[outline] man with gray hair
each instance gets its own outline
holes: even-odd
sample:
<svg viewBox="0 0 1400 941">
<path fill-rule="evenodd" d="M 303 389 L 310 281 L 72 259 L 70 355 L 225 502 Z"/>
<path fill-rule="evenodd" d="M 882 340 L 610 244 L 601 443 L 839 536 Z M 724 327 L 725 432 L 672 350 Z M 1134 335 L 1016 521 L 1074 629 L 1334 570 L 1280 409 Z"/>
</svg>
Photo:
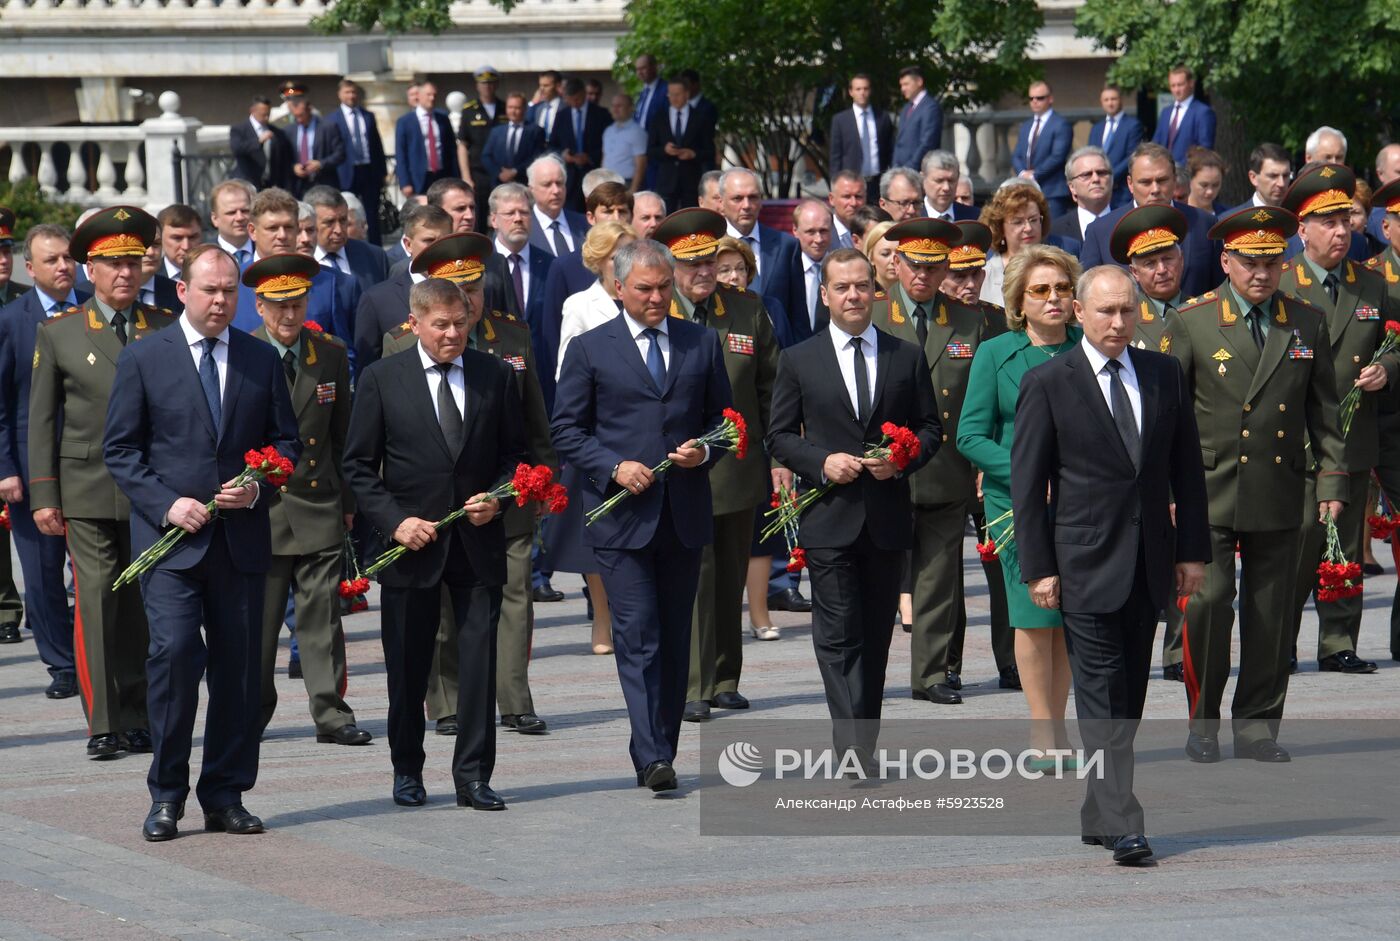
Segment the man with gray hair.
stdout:
<svg viewBox="0 0 1400 941">
<path fill-rule="evenodd" d="M 580 248 L 589 225 L 581 214 L 565 208 L 566 186 L 566 171 L 563 162 L 556 154 L 548 153 L 539 157 L 530 164 L 527 170 L 529 193 L 533 200 L 530 224 L 529 242 L 554 257 L 560 257 Z"/>
<path fill-rule="evenodd" d="M 675 758 L 689 675 L 691 621 L 703 547 L 712 541 L 713 521 L 708 469 L 725 451 L 696 446 L 694 439 L 718 426 L 733 399 L 716 331 L 669 315 L 673 298 L 673 259 L 665 247 L 651 240 L 638 240 L 621 247 L 614 256 L 615 288 L 624 310 L 616 319 L 576 337 L 568 346 L 561 371 L 551 432 L 560 459 L 582 472 L 581 486 L 574 496 L 590 512 L 616 494 L 629 497 L 584 530 L 597 557 L 611 610 L 618 671 L 631 725 L 630 752 L 638 784 L 657 792 L 676 788 Z M 650 470 L 665 458 L 675 464 L 662 475 Z"/>
<path fill-rule="evenodd" d="M 918 216 L 922 205 L 922 181 L 918 173 L 908 167 L 895 167 L 882 174 L 879 188 L 880 198 L 879 205 L 896 223 Z"/>
<path fill-rule="evenodd" d="M 359 284 L 362 293 L 386 279 L 389 273 L 389 261 L 382 248 L 349 237 L 349 205 L 343 194 L 330 186 L 319 185 L 309 188 L 302 199 L 314 208 L 316 240 L 314 256 L 323 267 L 329 267 L 354 278 Z"/>
<path fill-rule="evenodd" d="M 599 185 L 609 182 L 613 182 L 626 185 L 626 182 L 620 174 L 608 168 L 600 167 L 589 171 L 583 178 L 581 183 L 582 193 L 585 200 Z"/>
<path fill-rule="evenodd" d="M 634 194 L 632 225 L 639 238 L 647 239 L 667 216 L 667 208 L 664 200 L 657 192 L 644 190 Z"/>
<path fill-rule="evenodd" d="M 1066 161 L 1065 176 L 1075 207 L 1075 211 L 1061 213 L 1051 224 L 1050 233 L 1082 245 L 1085 232 L 1092 223 L 1111 211 L 1112 188 L 1112 166 L 1105 151 L 1098 146 L 1088 145 L 1074 151 Z"/>
<path fill-rule="evenodd" d="M 722 213 L 722 201 L 720 195 L 720 180 L 723 175 L 723 171 L 717 170 L 711 170 L 701 175 L 698 190 L 698 207 Z"/>
<path fill-rule="evenodd" d="M 728 235 L 748 245 L 755 257 L 758 271 L 748 288 L 759 295 L 776 297 L 786 311 L 793 326 L 793 337 L 799 340 L 811 335 L 802 276 L 799 245 L 793 236 L 762 224 L 758 219 L 762 198 L 758 175 L 748 168 L 730 168 L 719 177 L 720 213 L 726 218 Z"/>
<path fill-rule="evenodd" d="M 951 222 L 966 219 L 973 220 L 978 217 L 977 211 L 971 207 L 957 203 L 955 197 L 960 176 L 960 165 L 956 155 L 944 150 L 933 150 L 924 156 L 921 166 L 923 200 L 922 215 Z"/>
<path fill-rule="evenodd" d="M 1305 142 L 1305 163 L 1345 164 L 1348 146 L 1345 135 L 1338 129 L 1324 125 L 1310 133 Z"/>
</svg>

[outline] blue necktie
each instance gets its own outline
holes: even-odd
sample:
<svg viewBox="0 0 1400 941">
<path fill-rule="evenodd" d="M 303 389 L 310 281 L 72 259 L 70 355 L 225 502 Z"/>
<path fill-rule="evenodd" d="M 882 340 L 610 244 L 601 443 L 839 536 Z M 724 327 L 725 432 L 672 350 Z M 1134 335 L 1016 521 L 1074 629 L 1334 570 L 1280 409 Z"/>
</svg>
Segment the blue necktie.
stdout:
<svg viewBox="0 0 1400 941">
<path fill-rule="evenodd" d="M 868 177 L 876 175 L 879 171 L 874 153 L 876 134 L 875 127 L 871 110 L 867 108 L 864 112 L 863 157 L 863 175 Z"/>
<path fill-rule="evenodd" d="M 202 341 L 204 346 L 199 368 L 200 379 L 216 433 L 221 424 L 221 397 L 217 367 L 214 357 L 214 351 L 218 342 L 218 338 L 207 338 Z"/>
<path fill-rule="evenodd" d="M 580 153 L 584 151 L 583 130 L 583 108 L 576 108 L 574 111 L 574 124 L 576 148 L 576 152 Z"/>
<path fill-rule="evenodd" d="M 657 391 L 661 392 L 664 388 L 666 373 L 666 366 L 659 343 L 660 330 L 653 328 L 646 328 L 643 332 L 649 339 L 649 346 L 646 358 L 646 365 Z"/>
</svg>

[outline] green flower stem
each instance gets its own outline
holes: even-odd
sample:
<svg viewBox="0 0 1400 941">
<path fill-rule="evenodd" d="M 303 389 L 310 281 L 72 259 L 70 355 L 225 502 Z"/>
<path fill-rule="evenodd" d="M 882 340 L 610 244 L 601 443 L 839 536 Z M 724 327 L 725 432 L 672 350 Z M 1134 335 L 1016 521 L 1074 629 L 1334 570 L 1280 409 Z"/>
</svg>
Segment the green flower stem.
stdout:
<svg viewBox="0 0 1400 941">
<path fill-rule="evenodd" d="M 137 580 L 140 576 L 151 569 L 172 550 L 177 543 L 189 534 L 183 528 L 174 525 L 162 535 L 160 539 L 137 557 L 118 577 L 113 584 L 113 589 L 118 589 Z M 241 487 L 251 481 L 263 478 L 264 474 L 260 471 L 251 470 L 246 468 L 232 480 L 231 486 Z M 215 501 L 212 499 L 203 506 L 211 515 L 210 523 L 219 514 Z"/>
</svg>

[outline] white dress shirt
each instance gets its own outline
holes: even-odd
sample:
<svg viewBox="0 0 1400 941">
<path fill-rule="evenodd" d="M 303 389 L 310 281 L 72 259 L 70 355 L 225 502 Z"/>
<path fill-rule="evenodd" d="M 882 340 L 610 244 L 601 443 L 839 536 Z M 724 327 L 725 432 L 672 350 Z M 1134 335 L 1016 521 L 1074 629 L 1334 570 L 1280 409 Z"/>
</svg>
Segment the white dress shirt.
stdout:
<svg viewBox="0 0 1400 941">
<path fill-rule="evenodd" d="M 544 131 L 547 140 L 552 131 L 560 103 L 563 99 L 556 97 L 548 103 L 537 107 L 535 113 L 536 122 Z"/>
<path fill-rule="evenodd" d="M 855 369 L 852 341 L 853 337 L 837 327 L 833 324 L 833 328 L 827 332 L 835 350 L 839 368 L 850 401 L 857 415 L 861 412 L 856 394 Z M 865 360 L 871 401 L 868 405 L 872 408 L 877 376 L 877 331 L 872 321 L 859 337 L 863 342 L 862 354 Z"/>
<path fill-rule="evenodd" d="M 576 248 L 568 221 L 562 210 L 557 220 L 551 218 L 536 204 L 532 210 L 534 214 L 536 224 L 544 236 L 545 242 L 552 247 L 553 243 L 551 228 L 557 222 L 559 226 L 559 230 L 565 242 L 568 252 L 572 252 Z"/>
<path fill-rule="evenodd" d="M 137 302 L 150 306 L 156 306 L 155 279 L 156 275 L 153 275 L 140 286 L 138 294 Z"/>
<path fill-rule="evenodd" d="M 1112 212 L 1111 200 L 1100 213 L 1096 214 L 1080 206 L 1076 205 L 1076 211 L 1082 237 L 1088 230 L 1090 225 L 1095 221 Z"/>
<path fill-rule="evenodd" d="M 556 379 L 561 377 L 567 348 L 572 339 L 617 317 L 619 312 L 617 303 L 607 292 L 600 281 L 596 281 L 589 288 L 571 295 L 565 300 L 562 310 Z"/>
<path fill-rule="evenodd" d="M 523 296 L 522 301 L 524 305 L 528 306 L 531 287 L 531 282 L 529 256 L 530 246 L 527 244 L 520 249 L 519 253 Z M 497 237 L 494 241 L 495 251 L 505 262 L 505 283 L 510 292 L 514 291 L 510 257 L 512 251 Z M 567 238 L 567 227 L 562 227 L 565 232 Z"/>
<path fill-rule="evenodd" d="M 349 149 L 351 161 L 353 165 L 363 165 L 369 163 L 369 150 L 367 134 L 362 114 L 356 109 L 341 104 L 342 115 L 350 134 L 350 140 L 344 142 Z"/>
<path fill-rule="evenodd" d="M 820 298 L 820 276 L 821 262 L 813 259 L 804 253 L 802 257 L 804 269 L 804 281 L 807 309 L 810 324 L 814 332 L 816 328 L 816 312 Z"/>
<path fill-rule="evenodd" d="M 856 124 L 857 132 L 862 144 L 863 158 L 874 170 L 877 175 L 881 170 L 879 159 L 878 134 L 873 109 L 852 104 Z M 866 116 L 868 112 L 870 116 L 868 126 Z M 862 171 L 863 175 L 872 175 L 863 173 L 866 168 L 863 164 Z"/>
<path fill-rule="evenodd" d="M 1107 366 L 1109 359 L 1088 341 L 1087 337 L 1081 340 L 1081 345 L 1092 369 L 1110 414 L 1114 414 L 1111 389 L 1111 371 Z M 1126 347 L 1115 359 L 1123 365 L 1120 374 L 1126 390 L 1140 436 L 1142 428 L 1142 398 L 1137 376 Z"/>
<path fill-rule="evenodd" d="M 1118 131 L 1122 118 L 1122 112 L 1114 115 L 1105 115 L 1104 131 L 1101 140 L 1101 147 L 1106 149 Z"/>
<path fill-rule="evenodd" d="M 926 217 L 931 218 L 942 219 L 951 223 L 955 222 L 953 206 L 951 202 L 946 210 L 941 212 L 935 208 L 930 199 L 924 197 L 924 204 Z"/>
<path fill-rule="evenodd" d="M 164 274 L 167 278 L 173 281 L 177 281 L 181 280 L 181 267 L 173 264 L 169 258 L 162 257 Z"/>
<path fill-rule="evenodd" d="M 438 390 L 442 377 L 437 364 L 427 353 L 420 341 L 417 347 L 428 386 L 429 398 L 433 405 L 435 417 L 441 421 L 438 411 Z M 460 415 L 465 419 L 464 403 L 465 399 L 464 370 L 462 357 L 458 356 L 451 362 L 452 366 L 448 376 L 449 389 Z"/>
<path fill-rule="evenodd" d="M 726 232 L 730 236 L 749 245 L 754 255 L 757 277 L 753 280 L 757 281 L 762 275 L 761 232 L 761 228 L 756 220 L 753 227 L 748 235 L 744 235 L 731 223 L 726 222 Z M 754 289 L 752 284 L 749 289 Z"/>
<path fill-rule="evenodd" d="M 213 355 L 218 375 L 221 402 L 226 391 L 228 360 L 228 349 L 230 328 L 226 326 L 217 337 L 218 342 L 215 347 Z M 204 336 L 196 331 L 186 315 L 182 313 L 178 320 L 184 335 L 197 374 L 204 352 Z"/>
<path fill-rule="evenodd" d="M 652 338 L 643 332 L 649 328 L 630 315 L 624 315 L 623 320 L 630 331 L 645 367 Z M 659 332 L 654 341 L 659 344 L 664 362 L 668 371 L 670 366 L 670 346 L 668 328 L 669 317 L 664 319 L 655 327 Z"/>
<path fill-rule="evenodd" d="M 345 274 L 353 276 L 344 247 L 336 254 L 336 258 L 333 263 L 327 260 L 329 253 L 318 244 L 314 250 L 314 257 L 322 266 L 333 267 Z"/>
<path fill-rule="evenodd" d="M 247 252 L 251 254 L 253 250 L 251 240 L 246 240 L 242 246 L 236 246 L 229 242 L 220 234 L 216 240 L 217 245 L 237 260 L 240 252 Z"/>
<path fill-rule="evenodd" d="M 833 214 L 832 218 L 833 224 L 833 244 L 846 247 L 861 248 L 856 243 L 854 236 L 850 229 L 843 224 L 840 219 Z"/>
</svg>

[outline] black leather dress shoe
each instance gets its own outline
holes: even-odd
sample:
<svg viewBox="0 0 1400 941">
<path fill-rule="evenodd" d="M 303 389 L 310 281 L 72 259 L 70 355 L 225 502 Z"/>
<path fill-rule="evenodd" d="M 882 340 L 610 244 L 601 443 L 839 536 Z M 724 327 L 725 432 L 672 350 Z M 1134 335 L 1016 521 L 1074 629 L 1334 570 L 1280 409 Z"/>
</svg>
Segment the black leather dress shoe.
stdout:
<svg viewBox="0 0 1400 941">
<path fill-rule="evenodd" d="M 125 731 L 119 735 L 120 744 L 128 753 L 152 753 L 153 745 L 149 730 L 139 728 Z"/>
<path fill-rule="evenodd" d="M 1362 659 L 1353 650 L 1345 650 L 1319 660 L 1318 667 L 1321 672 L 1341 672 L 1351 674 L 1369 674 L 1377 672 L 1378 666 L 1375 662 Z"/>
<path fill-rule="evenodd" d="M 1378 576 L 1384 573 L 1384 568 L 1377 562 L 1363 562 L 1363 573 L 1367 576 Z"/>
<path fill-rule="evenodd" d="M 963 687 L 963 682 L 960 673 L 956 671 L 950 670 L 946 672 L 946 685 L 952 689 L 960 691 Z"/>
<path fill-rule="evenodd" d="M 4 623 L 0 623 L 0 644 L 13 644 L 22 642 L 22 637 L 19 624 L 15 622 L 8 622 Z"/>
<path fill-rule="evenodd" d="M 1284 763 L 1292 761 L 1290 754 L 1274 740 L 1262 739 L 1251 743 L 1243 744 L 1237 743 L 1235 747 L 1235 758 L 1240 759 L 1251 759 L 1255 761 L 1269 763 Z"/>
<path fill-rule="evenodd" d="M 472 781 L 457 790 L 457 805 L 461 807 L 470 806 L 474 810 L 497 811 L 506 810 L 506 802 L 491 789 L 488 783 L 484 781 Z"/>
<path fill-rule="evenodd" d="M 204 829 L 209 832 L 224 832 L 236 835 L 245 835 L 264 833 L 264 825 L 260 818 L 253 815 L 239 802 L 225 807 L 204 811 Z"/>
<path fill-rule="evenodd" d="M 715 707 L 722 709 L 748 709 L 750 704 L 747 698 L 736 692 L 729 691 L 716 693 L 712 702 Z"/>
<path fill-rule="evenodd" d="M 519 714 L 502 714 L 501 719 L 501 725 L 506 728 L 512 729 L 521 734 L 535 735 L 547 733 L 547 723 L 542 719 L 532 712 Z"/>
<path fill-rule="evenodd" d="M 298 658 L 289 660 L 287 671 L 287 677 L 295 679 L 300 679 L 304 676 L 301 662 Z"/>
<path fill-rule="evenodd" d="M 999 671 L 998 687 L 1002 689 L 1010 689 L 1019 690 L 1023 689 L 1018 668 L 1014 665 Z"/>
<path fill-rule="evenodd" d="M 913 700 L 926 701 L 947 705 L 961 704 L 963 700 L 960 693 L 945 684 L 934 684 L 926 689 L 913 688 L 912 693 Z"/>
<path fill-rule="evenodd" d="M 1171 681 L 1184 682 L 1184 663 L 1167 664 L 1163 668 L 1163 679 Z"/>
<path fill-rule="evenodd" d="M 1189 760 L 1199 763 L 1214 763 L 1221 760 L 1220 748 L 1217 738 L 1189 732 L 1184 754 Z"/>
<path fill-rule="evenodd" d="M 426 802 L 426 792 L 421 778 L 408 775 L 396 775 L 394 776 L 393 801 L 400 806 L 423 806 Z"/>
<path fill-rule="evenodd" d="M 641 773 L 643 784 L 654 792 L 673 790 L 677 788 L 677 779 L 671 762 L 664 760 L 658 760 L 647 765 Z"/>
<path fill-rule="evenodd" d="M 532 596 L 533 600 L 538 603 L 553 603 L 565 601 L 565 594 L 555 589 L 547 581 L 532 590 Z"/>
<path fill-rule="evenodd" d="M 318 733 L 316 739 L 318 743 L 326 743 L 350 746 L 366 745 L 372 742 L 372 734 L 359 728 L 354 722 L 345 724 L 329 733 Z"/>
<path fill-rule="evenodd" d="M 709 703 L 702 700 L 686 702 L 683 713 L 683 721 L 692 722 L 702 722 L 709 721 L 711 717 L 711 709 Z"/>
<path fill-rule="evenodd" d="M 45 692 L 47 698 L 55 700 L 69 698 L 76 696 L 78 691 L 75 674 L 67 673 L 61 673 L 54 677 Z"/>
<path fill-rule="evenodd" d="M 88 756 L 95 759 L 105 759 L 114 757 L 122 750 L 118 735 L 114 733 L 91 736 L 87 744 L 86 751 Z"/>
<path fill-rule="evenodd" d="M 177 835 L 177 821 L 184 816 L 184 802 L 154 802 L 142 827 L 142 833 L 145 840 L 151 842 L 168 841 Z"/>
<path fill-rule="evenodd" d="M 1289 671 L 1290 675 L 1298 673 L 1298 665 L 1297 648 L 1296 644 L 1292 646 L 1289 663 Z"/>
<path fill-rule="evenodd" d="M 459 726 L 456 716 L 448 716 L 436 720 L 436 724 L 435 731 L 437 735 L 448 736 L 457 736 L 459 732 Z"/>
<path fill-rule="evenodd" d="M 1124 865 L 1132 865 L 1140 862 L 1152 856 L 1152 850 L 1145 837 L 1141 834 L 1132 834 L 1119 837 L 1112 847 L 1114 862 Z"/>
<path fill-rule="evenodd" d="M 801 613 L 810 612 L 812 608 L 811 602 L 802 595 L 800 591 L 794 588 L 790 588 L 770 594 L 768 598 L 768 605 L 771 610 L 776 610 Z"/>
</svg>

